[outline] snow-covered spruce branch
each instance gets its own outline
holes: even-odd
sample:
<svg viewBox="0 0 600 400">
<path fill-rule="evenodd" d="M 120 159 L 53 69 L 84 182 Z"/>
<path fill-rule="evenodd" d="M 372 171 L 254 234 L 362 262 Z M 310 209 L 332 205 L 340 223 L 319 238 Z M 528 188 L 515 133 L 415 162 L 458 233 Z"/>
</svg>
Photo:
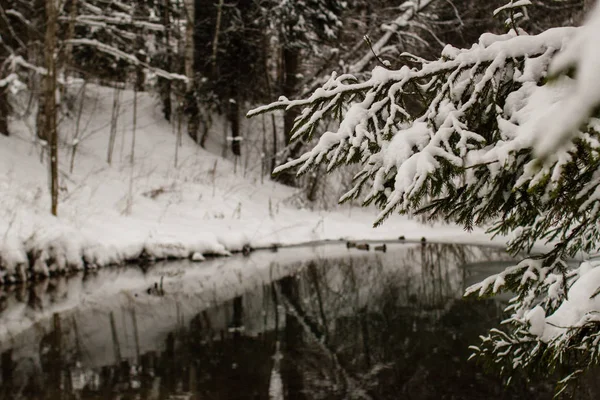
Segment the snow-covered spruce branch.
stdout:
<svg viewBox="0 0 600 400">
<path fill-rule="evenodd" d="M 570 269 L 565 260 L 579 252 L 595 253 L 600 245 L 600 121 L 596 112 L 600 101 L 600 61 L 594 44 L 600 29 L 600 11 L 597 7 L 587 25 L 580 28 L 555 28 L 535 36 L 512 32 L 501 36 L 486 34 L 470 49 L 445 48 L 440 58 L 433 62 L 420 61 L 419 68 L 404 67 L 396 72 L 377 67 L 368 81 L 360 82 L 352 75 L 335 76 L 306 99 L 292 100 L 281 98 L 277 102 L 248 112 L 249 116 L 278 109 L 303 108 L 294 126 L 294 139 L 309 138 L 320 129 L 322 119 L 339 119 L 337 129 L 322 133 L 316 145 L 304 155 L 277 168 L 275 172 L 297 167 L 300 174 L 319 164 L 327 164 L 328 171 L 347 163 L 361 163 L 362 171 L 356 175 L 354 185 L 341 200 L 359 197 L 365 191 L 364 204 L 374 203 L 382 209 L 376 224 L 396 210 L 402 213 L 420 213 L 458 223 L 468 228 L 477 225 L 491 226 L 490 232 L 511 235 L 510 251 L 528 250 L 539 240 L 551 241 L 555 246 L 549 253 L 523 262 L 468 289 L 468 294 L 487 296 L 507 290 L 515 294 L 507 310 L 510 314 L 503 329 L 491 330 L 475 353 L 494 359 L 510 377 L 518 368 L 535 368 L 541 361 L 558 370 L 567 366 L 560 385 L 565 385 L 582 371 L 599 362 L 600 269 L 594 263 L 583 263 L 578 270 Z"/>
<path fill-rule="evenodd" d="M 505 203 L 506 179 L 505 169 L 509 166 L 515 167 L 510 189 L 518 184 L 526 190 L 529 182 L 536 182 L 551 171 L 558 171 L 563 163 L 549 162 L 540 169 L 530 158 L 514 156 L 531 147 L 533 137 L 521 135 L 516 141 L 516 131 L 523 123 L 523 114 L 529 112 L 520 98 L 549 95 L 537 84 L 545 77 L 545 70 L 556 50 L 561 48 L 565 39 L 573 35 L 577 28 L 556 28 L 537 36 L 487 35 L 473 49 L 461 50 L 447 47 L 439 60 L 422 64 L 421 69 L 411 69 L 406 66 L 396 72 L 376 67 L 369 81 L 357 83 L 352 75 L 334 76 L 307 99 L 295 100 L 282 99 L 272 104 L 249 111 L 248 116 L 277 109 L 304 108 L 295 125 L 293 139 L 311 136 L 318 128 L 320 120 L 327 117 L 339 117 L 341 121 L 337 131 L 322 134 L 317 145 L 299 158 L 277 168 L 275 172 L 298 166 L 301 174 L 314 165 L 327 162 L 330 170 L 343 163 L 360 162 L 364 168 L 356 177 L 356 184 L 342 199 L 357 198 L 369 181 L 371 186 L 364 203 L 376 202 L 384 209 L 376 220 L 378 224 L 396 208 L 403 212 L 430 211 L 469 226 L 489 220 L 502 210 L 498 201 Z M 472 204 L 473 208 L 465 210 L 464 201 Z"/>
<path fill-rule="evenodd" d="M 395 208 L 404 213 L 422 212 L 462 224 L 469 228 L 477 224 L 493 224 L 492 232 L 514 235 L 510 249 L 515 252 L 530 248 L 537 239 L 562 241 L 555 253 L 555 257 L 581 250 L 594 252 L 600 233 L 596 226 L 590 229 L 591 216 L 600 214 L 596 191 L 600 182 L 595 171 L 598 167 L 597 120 L 593 119 L 575 140 L 542 160 L 533 157 L 532 150 L 538 138 L 535 128 L 570 90 L 571 78 L 562 78 L 551 84 L 546 84 L 547 67 L 556 53 L 580 28 L 556 28 L 536 36 L 484 35 L 472 49 L 462 50 L 447 47 L 439 60 L 423 63 L 420 69 L 403 68 L 395 72 L 376 67 L 369 81 L 357 83 L 352 75 L 334 76 L 307 99 L 291 100 L 283 98 L 276 102 L 250 111 L 249 116 L 276 109 L 304 108 L 294 127 L 294 139 L 301 137 L 310 138 L 324 117 L 338 117 L 341 121 L 336 132 L 324 132 L 315 147 L 297 159 L 277 168 L 275 172 L 298 166 L 301 174 L 314 165 L 327 162 L 329 170 L 345 163 L 360 162 L 364 168 L 355 178 L 355 185 L 342 199 L 358 198 L 362 190 L 371 185 L 363 201 L 367 204 L 373 202 L 383 208 L 375 223 L 381 223 Z"/>
<path fill-rule="evenodd" d="M 600 273 L 599 262 L 583 262 L 577 269 L 567 269 L 565 265 L 544 267 L 541 261 L 535 262 L 527 259 L 521 263 L 487 279 L 467 289 L 467 295 L 487 295 L 506 290 L 515 290 L 517 294 L 506 309 L 512 313 L 511 318 L 504 322 L 512 329 L 491 329 L 487 335 L 481 337 L 480 346 L 472 346 L 473 356 L 499 365 L 502 373 L 509 377 L 519 370 L 524 369 L 544 374 L 556 373 L 564 377 L 558 381 L 557 394 L 567 389 L 568 385 L 588 369 L 600 362 Z M 557 269 L 563 271 L 559 274 L 554 273 Z"/>
</svg>

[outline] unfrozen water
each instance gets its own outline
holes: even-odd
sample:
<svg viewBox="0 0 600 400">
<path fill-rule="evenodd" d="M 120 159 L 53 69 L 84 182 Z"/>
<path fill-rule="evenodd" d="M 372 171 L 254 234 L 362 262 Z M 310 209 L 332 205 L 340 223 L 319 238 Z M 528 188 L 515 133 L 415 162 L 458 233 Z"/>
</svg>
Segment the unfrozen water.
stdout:
<svg viewBox="0 0 600 400">
<path fill-rule="evenodd" d="M 462 245 L 387 243 L 387 252 L 363 251 L 336 244 L 255 252 L 248 257 L 237 256 L 200 263 L 180 261 L 124 268 L 104 269 L 91 273 L 50 279 L 33 285 L 0 288 L 0 398 L 72 399 L 401 399 L 551 399 L 552 386 L 544 382 L 528 383 L 519 380 L 509 388 L 474 362 L 468 362 L 468 345 L 478 343 L 478 336 L 499 323 L 505 299 L 478 301 L 461 299 L 465 287 L 507 266 L 511 259 L 500 249 Z"/>
</svg>

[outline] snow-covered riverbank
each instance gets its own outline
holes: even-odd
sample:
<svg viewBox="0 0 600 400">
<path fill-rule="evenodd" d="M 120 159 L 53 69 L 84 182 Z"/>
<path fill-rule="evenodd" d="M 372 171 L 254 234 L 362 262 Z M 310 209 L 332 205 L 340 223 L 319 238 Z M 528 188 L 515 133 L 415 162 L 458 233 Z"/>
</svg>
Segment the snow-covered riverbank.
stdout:
<svg viewBox="0 0 600 400">
<path fill-rule="evenodd" d="M 260 168 L 248 163 L 243 167 L 198 147 L 185 134 L 177 152 L 178 166 L 174 166 L 176 136 L 171 125 L 163 118 L 155 98 L 145 94 L 139 96 L 134 164 L 129 163 L 132 134 L 132 92 L 124 91 L 121 99 L 123 112 L 120 116 L 112 163 L 106 163 L 113 89 L 88 85 L 85 106 L 82 113 L 77 151 L 73 172 L 69 170 L 76 117 L 64 119 L 60 127 L 62 142 L 60 165 L 61 187 L 58 219 L 50 215 L 46 165 L 40 161 L 41 146 L 28 122 L 12 121 L 12 137 L 0 136 L 0 167 L 4 172 L 0 178 L 0 282 L 20 280 L 61 271 L 95 268 L 145 258 L 201 258 L 205 255 L 226 255 L 247 245 L 255 248 L 295 244 L 319 240 L 360 239 L 396 239 L 400 236 L 418 241 L 423 235 L 429 240 L 489 244 L 491 239 L 480 230 L 468 234 L 459 227 L 444 225 L 426 225 L 398 215 L 390 219 L 380 228 L 372 228 L 376 210 L 345 206 L 326 211 L 316 211 L 299 208 L 290 200 L 297 192 L 260 176 Z M 253 128 L 251 122 L 244 128 L 250 133 Z"/>
</svg>

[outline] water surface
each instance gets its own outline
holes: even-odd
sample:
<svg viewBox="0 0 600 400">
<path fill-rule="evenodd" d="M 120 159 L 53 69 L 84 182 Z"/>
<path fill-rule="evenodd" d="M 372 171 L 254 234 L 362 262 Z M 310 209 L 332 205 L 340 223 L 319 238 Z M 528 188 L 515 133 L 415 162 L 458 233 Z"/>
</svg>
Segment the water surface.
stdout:
<svg viewBox="0 0 600 400">
<path fill-rule="evenodd" d="M 472 246 L 440 244 L 387 244 L 387 252 L 364 252 L 337 244 L 312 248 L 281 249 L 278 253 L 262 252 L 202 263 L 170 262 L 143 268 L 108 269 L 67 278 L 54 278 L 29 287 L 9 287 L 0 292 L 0 398 L 65 399 L 490 399 L 551 399 L 552 386 L 544 382 L 528 383 L 524 380 L 507 389 L 497 377 L 486 373 L 475 362 L 468 362 L 468 345 L 478 343 L 478 336 L 501 321 L 502 299 L 475 301 L 461 299 L 465 287 L 507 266 L 511 259 L 500 249 Z"/>
</svg>

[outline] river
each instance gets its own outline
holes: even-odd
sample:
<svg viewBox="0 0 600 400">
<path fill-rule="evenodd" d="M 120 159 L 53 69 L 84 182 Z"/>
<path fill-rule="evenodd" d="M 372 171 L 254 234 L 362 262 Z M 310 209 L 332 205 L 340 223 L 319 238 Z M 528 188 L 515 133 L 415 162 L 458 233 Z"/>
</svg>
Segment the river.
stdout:
<svg viewBox="0 0 600 400">
<path fill-rule="evenodd" d="M 499 248 L 462 245 L 387 243 L 386 252 L 348 249 L 343 243 L 255 252 L 248 257 L 238 256 L 199 263 L 179 261 L 101 270 L 67 277 L 57 277 L 26 286 L 8 286 L 0 289 L 0 398 L 65 399 L 494 399 L 552 399 L 552 385 L 543 381 L 527 382 L 526 376 L 505 388 L 501 379 L 469 360 L 469 345 L 478 343 L 478 335 L 499 324 L 507 297 L 475 301 L 461 298 L 466 287 L 509 265 L 512 259 Z"/>
</svg>

